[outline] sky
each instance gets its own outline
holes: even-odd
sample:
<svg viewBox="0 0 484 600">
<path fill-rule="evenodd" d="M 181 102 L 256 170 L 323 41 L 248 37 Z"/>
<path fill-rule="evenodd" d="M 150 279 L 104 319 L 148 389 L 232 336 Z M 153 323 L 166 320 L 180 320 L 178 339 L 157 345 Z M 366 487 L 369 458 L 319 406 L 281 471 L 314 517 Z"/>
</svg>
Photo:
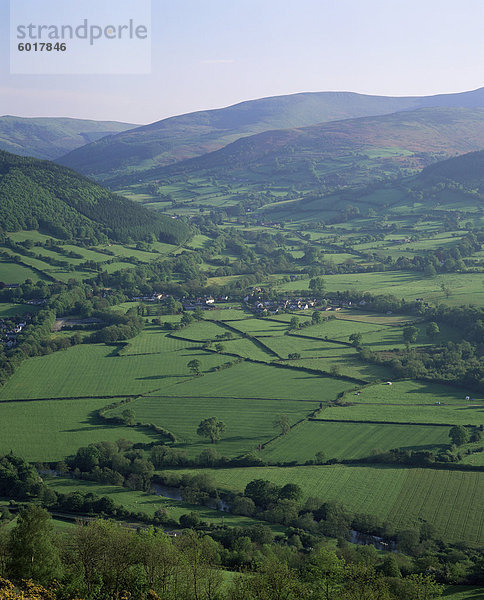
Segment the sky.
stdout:
<svg viewBox="0 0 484 600">
<path fill-rule="evenodd" d="M 60 116 L 141 124 L 188 112 L 226 106 L 249 99 L 309 91 L 351 91 L 368 94 L 396 96 L 448 93 L 470 90 L 484 86 L 484 0 L 151 0 L 151 72 L 142 74 L 84 74 L 32 75 L 10 74 L 9 0 L 0 0 L 0 115 L 37 116 Z M 62 0 L 63 16 L 66 20 L 84 0 Z M 40 6 L 43 0 L 21 0 Z M 127 0 L 117 0 L 120 6 Z"/>
</svg>

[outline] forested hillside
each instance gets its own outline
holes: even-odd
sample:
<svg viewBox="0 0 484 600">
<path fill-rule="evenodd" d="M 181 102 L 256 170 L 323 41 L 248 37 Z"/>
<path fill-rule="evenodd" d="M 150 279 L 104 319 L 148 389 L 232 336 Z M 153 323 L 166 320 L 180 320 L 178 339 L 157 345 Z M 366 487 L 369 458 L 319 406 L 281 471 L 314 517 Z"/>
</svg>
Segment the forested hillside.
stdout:
<svg viewBox="0 0 484 600">
<path fill-rule="evenodd" d="M 23 229 L 41 229 L 60 238 L 109 238 L 117 240 L 138 239 L 151 239 L 154 235 L 159 241 L 178 242 L 188 239 L 189 230 L 185 224 L 165 216 L 156 215 L 133 202 L 111 192 L 68 169 L 52 163 L 31 158 L 23 158 L 0 150 L 0 221 L 5 231 L 15 231 Z"/>
</svg>

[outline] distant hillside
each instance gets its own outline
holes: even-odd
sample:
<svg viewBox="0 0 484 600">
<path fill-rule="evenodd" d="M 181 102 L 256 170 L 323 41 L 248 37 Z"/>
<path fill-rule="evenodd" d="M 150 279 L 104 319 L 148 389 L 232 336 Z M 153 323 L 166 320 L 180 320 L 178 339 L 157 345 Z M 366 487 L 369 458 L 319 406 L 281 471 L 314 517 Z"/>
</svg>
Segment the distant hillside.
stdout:
<svg viewBox="0 0 484 600">
<path fill-rule="evenodd" d="M 470 186 L 474 185 L 484 191 L 484 150 L 465 154 L 462 156 L 439 162 L 424 169 L 419 177 L 419 181 L 424 182 L 447 179 L 466 185 Z"/>
<path fill-rule="evenodd" d="M 346 220 L 349 214 L 357 218 L 371 217 L 377 220 L 383 218 L 395 219 L 401 223 L 406 221 L 413 222 L 419 218 L 439 222 L 446 221 L 456 223 L 461 219 L 473 220 L 481 214 L 484 197 L 484 151 L 476 151 L 449 159 L 440 161 L 424 169 L 417 175 L 359 187 L 332 194 L 309 193 L 294 202 L 279 202 L 268 204 L 261 209 L 269 220 L 289 221 L 305 221 L 309 219 L 323 220 L 327 222 L 340 222 Z"/>
<path fill-rule="evenodd" d="M 359 117 L 387 114 L 399 111 L 438 106 L 452 106 L 472 108 L 484 108 L 484 88 L 470 92 L 426 97 L 395 97 L 371 96 L 347 92 L 327 92 L 305 93 L 267 98 L 245 102 L 225 108 L 192 113 L 170 118 L 98 141 L 78 149 L 61 158 L 58 162 L 101 180 L 107 180 L 118 175 L 144 171 L 153 167 L 166 165 L 217 150 L 240 138 L 271 130 L 304 127 L 321 123 Z"/>
<path fill-rule="evenodd" d="M 135 240 L 146 239 L 153 235 L 161 241 L 179 243 L 187 239 L 189 232 L 187 225 L 170 218 L 158 215 L 127 199 L 113 193 L 66 168 L 47 161 L 17 156 L 0 150 L 0 224 L 5 231 L 16 231 L 22 229 L 40 229 L 61 238 L 82 238 L 98 237 L 103 234 L 112 239 L 124 241 L 130 238 Z"/>
<path fill-rule="evenodd" d="M 96 141 L 105 136 L 125 131 L 136 127 L 136 125 L 124 123 L 74 119 L 68 118 L 24 118 L 12 116 L 1 116 L 0 121 L 0 149 L 24 156 L 33 156 L 37 158 L 53 160 L 64 154 L 82 146 Z"/>
<path fill-rule="evenodd" d="M 146 179 L 162 181 L 202 177 L 212 177 L 221 183 L 241 182 L 249 188 L 264 183 L 276 182 L 280 186 L 298 186 L 302 189 L 315 188 L 321 184 L 353 186 L 398 176 L 408 169 L 417 171 L 438 160 L 482 148 L 484 137 L 484 109 L 442 108 L 429 108 L 381 116 L 360 118 L 295 129 L 271 131 L 241 139 L 215 152 L 150 171 L 144 175 Z M 112 182 L 116 185 L 125 186 L 135 182 L 137 178 L 126 176 Z"/>
</svg>

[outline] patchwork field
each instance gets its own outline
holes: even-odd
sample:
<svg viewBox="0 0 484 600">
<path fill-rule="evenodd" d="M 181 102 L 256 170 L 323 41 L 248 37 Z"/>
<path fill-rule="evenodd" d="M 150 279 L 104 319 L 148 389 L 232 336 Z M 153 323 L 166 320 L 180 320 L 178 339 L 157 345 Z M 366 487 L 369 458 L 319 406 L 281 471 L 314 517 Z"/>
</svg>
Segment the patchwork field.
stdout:
<svg viewBox="0 0 484 600">
<path fill-rule="evenodd" d="M 255 318 L 238 308 L 205 311 L 203 320 L 173 332 L 151 322 L 157 305 L 145 303 L 145 329 L 137 336 L 119 345 L 83 344 L 48 355 L 25 360 L 0 391 L 0 452 L 14 451 L 31 460 L 55 461 L 91 442 L 123 438 L 138 442 L 151 442 L 160 439 L 137 427 L 109 426 L 97 420 L 94 412 L 117 398 L 136 397 L 130 404 L 136 421 L 153 423 L 176 434 L 176 446 L 195 458 L 202 450 L 213 446 L 220 455 L 234 457 L 257 450 L 259 444 L 267 444 L 259 454 L 264 461 L 285 463 L 313 461 L 317 452 L 323 452 L 324 458 L 354 460 L 397 447 L 412 449 L 437 449 L 449 446 L 449 428 L 437 424 L 481 424 L 484 420 L 484 399 L 457 387 L 408 380 L 392 381 L 390 369 L 362 362 L 347 338 L 354 332 L 361 332 L 365 343 L 377 349 L 402 345 L 402 325 L 409 317 L 377 316 L 356 311 L 339 311 L 337 319 L 289 333 L 289 324 L 294 315 L 286 313 L 266 319 Z M 332 466 L 268 467 L 209 471 L 223 488 L 241 490 L 250 479 L 267 478 L 277 483 L 298 483 L 307 495 L 339 500 L 355 511 L 370 512 L 393 521 L 398 528 L 412 526 L 420 519 L 430 520 L 446 539 L 477 542 L 483 538 L 482 507 L 483 473 L 368 466 Z M 214 446 L 195 432 L 201 420 L 213 416 L 227 424 L 221 440 Z M 154 497 L 131 496 L 124 490 L 101 485 L 125 504 L 155 507 Z M 282 437 L 273 424 L 276 415 L 287 415 L 292 430 Z M 189 510 L 175 501 L 162 500 L 176 516 Z M 194 376 L 187 365 L 193 359 L 200 361 L 201 376 Z M 466 456 L 463 462 L 479 467 L 482 453 Z M 179 323 L 180 315 L 160 315 L 161 322 Z M 201 350 L 206 341 L 223 344 L 221 349 Z M 219 515 L 199 506 L 213 522 L 219 522 Z M 115 308 L 124 312 L 138 305 L 130 301 Z M 298 322 L 307 323 L 311 313 L 297 314 Z M 455 331 L 442 329 L 444 339 L 454 339 Z M 342 397 L 345 406 L 327 405 Z M 76 486 L 78 482 L 58 482 L 52 485 Z M 5 305 L 6 316 L 16 305 Z M 123 409 L 113 409 L 109 415 L 119 415 Z M 421 343 L 428 343 L 422 326 Z M 233 339 L 219 339 L 229 331 Z M 315 420 L 307 421 L 321 407 Z M 388 424 L 367 423 L 363 421 L 380 421 Z M 300 358 L 287 359 L 296 352 Z M 245 359 L 238 363 L 233 356 Z"/>
<path fill-rule="evenodd" d="M 384 406 L 373 404 L 359 404 L 354 406 L 344 407 L 330 407 L 319 414 L 318 419 L 341 420 L 411 423 L 429 423 L 459 425 L 479 425 L 484 423 L 484 405 L 468 406 L 436 406 L 414 405 L 405 406 L 397 405 Z"/>
<path fill-rule="evenodd" d="M 129 407 L 135 412 L 135 420 L 154 423 L 174 433 L 177 439 L 176 446 L 187 450 L 190 455 L 199 454 L 202 450 L 211 446 L 210 440 L 198 436 L 196 432 L 198 425 L 203 419 L 215 416 L 226 424 L 226 429 L 221 441 L 213 446 L 220 455 L 233 456 L 256 450 L 259 444 L 265 443 L 280 432 L 273 427 L 274 416 L 278 414 L 288 415 L 291 424 L 306 417 L 319 406 L 314 402 L 263 399 L 211 398 L 207 397 L 187 398 L 154 397 L 140 398 L 130 403 Z M 107 415 L 120 415 L 123 407 L 107 412 Z"/>
<path fill-rule="evenodd" d="M 273 366 L 244 362 L 230 368 L 217 372 L 167 385 L 164 393 L 171 395 L 190 397 L 202 396 L 207 397 L 289 399 L 289 400 L 326 402 L 336 398 L 338 394 L 354 386 L 354 384 L 329 377 L 322 377 L 304 372 L 296 369 L 280 368 Z M 204 358 L 200 358 L 204 369 Z M 151 395 L 159 395 L 155 390 Z M 221 354 L 220 361 L 225 358 Z"/>
<path fill-rule="evenodd" d="M 170 382 L 190 380 L 192 376 L 186 365 L 190 360 L 199 359 L 202 363 L 202 372 L 224 362 L 224 358 L 216 354 L 188 348 L 183 348 L 176 352 L 166 352 L 162 355 L 154 354 L 143 356 L 117 356 L 118 347 L 99 344 L 91 345 L 85 344 L 46 356 L 32 358 L 23 362 L 15 373 L 0 390 L 0 400 L 31 398 L 57 398 L 87 396 L 116 396 L 141 394 L 162 389 Z"/>
<path fill-rule="evenodd" d="M 10 452 L 32 461 L 60 461 L 70 454 L 74 454 L 78 448 L 99 441 L 115 441 L 122 438 L 135 442 L 149 443 L 157 440 L 157 436 L 136 428 L 128 428 L 118 425 L 107 425 L 95 417 L 94 412 L 110 403 L 108 399 L 81 399 L 73 398 L 68 400 L 57 400 L 22 402 L 0 402 L 0 455 Z"/>
<path fill-rule="evenodd" d="M 394 381 L 389 385 L 381 383 L 362 388 L 359 395 L 355 398 L 352 394 L 348 394 L 343 398 L 349 402 L 354 401 L 360 403 L 414 405 L 446 405 L 463 405 L 471 407 L 480 404 L 484 404 L 484 398 L 478 394 L 472 394 L 464 389 L 434 383 L 408 380 Z M 472 399 L 466 401 L 467 396 Z"/>
<path fill-rule="evenodd" d="M 394 448 L 401 448 L 416 450 L 433 449 L 450 445 L 447 429 L 442 427 L 394 425 L 385 425 L 358 423 L 342 423 L 318 421 L 306 421 L 292 429 L 287 435 L 280 437 L 266 446 L 262 455 L 266 460 L 281 462 L 288 462 L 294 460 L 301 463 L 315 458 L 315 453 L 323 451 L 325 460 L 334 458 L 343 459 L 354 459 L 366 457 Z"/>
</svg>

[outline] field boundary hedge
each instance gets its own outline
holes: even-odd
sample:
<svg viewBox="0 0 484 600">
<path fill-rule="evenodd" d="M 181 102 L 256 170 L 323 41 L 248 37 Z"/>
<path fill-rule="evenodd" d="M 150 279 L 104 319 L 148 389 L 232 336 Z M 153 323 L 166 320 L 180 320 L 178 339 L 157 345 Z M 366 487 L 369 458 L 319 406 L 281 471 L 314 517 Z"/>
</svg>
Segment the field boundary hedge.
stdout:
<svg viewBox="0 0 484 600">
<path fill-rule="evenodd" d="M 423 426 L 442 427 L 446 427 L 450 428 L 455 426 L 455 423 L 450 424 L 444 423 L 436 423 L 414 422 L 401 422 L 391 421 L 369 420 L 343 419 L 335 419 L 309 418 L 308 421 L 328 422 L 351 423 L 361 423 L 389 425 L 410 425 Z M 468 424 L 462 426 L 469 428 L 475 428 L 475 425 Z"/>
</svg>

